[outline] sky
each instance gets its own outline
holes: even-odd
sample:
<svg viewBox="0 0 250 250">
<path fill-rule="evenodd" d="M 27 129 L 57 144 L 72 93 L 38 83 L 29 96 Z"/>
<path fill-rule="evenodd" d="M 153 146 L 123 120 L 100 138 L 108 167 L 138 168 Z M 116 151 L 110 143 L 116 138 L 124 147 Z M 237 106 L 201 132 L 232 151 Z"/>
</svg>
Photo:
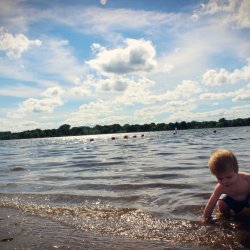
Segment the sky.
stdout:
<svg viewBox="0 0 250 250">
<path fill-rule="evenodd" d="M 165 123 L 187 121 L 216 121 L 222 119 L 250 118 L 250 0 L 99 0 L 0 0 L 0 131 L 20 132 L 25 130 L 58 128 L 63 124 L 68 124 L 72 127 L 119 124 Z"/>
</svg>

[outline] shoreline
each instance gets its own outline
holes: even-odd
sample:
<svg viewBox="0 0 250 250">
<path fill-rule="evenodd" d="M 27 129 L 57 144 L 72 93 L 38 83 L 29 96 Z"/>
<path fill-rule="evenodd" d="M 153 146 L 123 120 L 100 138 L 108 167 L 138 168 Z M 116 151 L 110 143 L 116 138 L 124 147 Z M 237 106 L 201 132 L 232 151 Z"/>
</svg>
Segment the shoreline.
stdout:
<svg viewBox="0 0 250 250">
<path fill-rule="evenodd" d="M 217 121 L 209 121 L 197 122 L 199 121 L 185 122 L 185 121 L 178 123 L 178 122 L 166 124 L 164 123 L 159 123 L 157 124 L 153 123 L 141 125 L 137 124 L 132 125 L 126 124 L 122 126 L 118 124 L 109 125 L 97 125 L 94 127 L 75 127 L 71 128 L 71 125 L 65 124 L 61 126 L 57 129 L 47 129 L 43 130 L 39 129 L 27 130 L 18 132 L 6 131 L 0 131 L 0 140 L 32 139 L 51 138 L 63 137 L 74 136 L 90 136 L 115 134 L 134 133 L 161 132 L 168 132 L 180 130 L 207 129 L 212 129 L 215 134 L 217 129 L 227 128 L 244 127 L 250 127 L 250 118 L 240 118 L 232 120 L 227 120 L 222 118 Z M 116 125 L 120 128 L 117 129 Z"/>
<path fill-rule="evenodd" d="M 52 221 L 47 218 L 37 216 L 24 213 L 11 208 L 0 208 L 0 249 L 4 250 L 17 249 L 91 249 L 100 250 L 107 249 L 111 250 L 120 249 L 129 250 L 138 249 L 154 249 L 158 250 L 163 249 L 186 249 L 190 247 L 193 249 L 209 249 L 198 246 L 187 246 L 187 244 L 180 246 L 175 246 L 174 244 L 164 241 L 152 240 L 136 239 L 119 236 L 96 234 L 82 231 L 75 228 Z"/>
</svg>

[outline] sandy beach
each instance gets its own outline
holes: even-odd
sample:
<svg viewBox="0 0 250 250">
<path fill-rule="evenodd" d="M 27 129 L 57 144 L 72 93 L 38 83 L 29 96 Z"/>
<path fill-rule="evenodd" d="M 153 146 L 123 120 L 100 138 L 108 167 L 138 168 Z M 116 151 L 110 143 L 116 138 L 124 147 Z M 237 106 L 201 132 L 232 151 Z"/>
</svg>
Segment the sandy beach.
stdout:
<svg viewBox="0 0 250 250">
<path fill-rule="evenodd" d="M 103 235 L 83 232 L 83 231 L 58 223 L 42 217 L 26 214 L 13 209 L 5 208 L 0 208 L 0 249 L 4 250 L 17 249 L 112 249 L 179 249 L 184 249 L 184 246 L 175 246 L 163 241 L 155 241 L 134 239 L 109 235 Z M 207 249 L 206 247 L 201 249 Z"/>
</svg>

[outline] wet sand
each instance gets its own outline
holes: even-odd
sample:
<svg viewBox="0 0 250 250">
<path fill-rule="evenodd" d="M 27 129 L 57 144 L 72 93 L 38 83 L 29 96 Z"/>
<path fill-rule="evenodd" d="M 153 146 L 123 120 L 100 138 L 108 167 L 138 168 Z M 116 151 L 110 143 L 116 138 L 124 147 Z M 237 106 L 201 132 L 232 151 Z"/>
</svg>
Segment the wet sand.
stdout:
<svg viewBox="0 0 250 250">
<path fill-rule="evenodd" d="M 14 209 L 4 208 L 0 208 L 0 249 L 6 250 L 15 249 L 112 249 L 166 249 L 210 249 L 208 248 L 195 247 L 188 244 L 176 246 L 167 242 L 163 241 L 146 240 L 134 239 L 123 237 L 107 235 L 103 235 L 84 232 L 80 230 L 49 220 L 49 219 L 20 212 Z"/>
</svg>

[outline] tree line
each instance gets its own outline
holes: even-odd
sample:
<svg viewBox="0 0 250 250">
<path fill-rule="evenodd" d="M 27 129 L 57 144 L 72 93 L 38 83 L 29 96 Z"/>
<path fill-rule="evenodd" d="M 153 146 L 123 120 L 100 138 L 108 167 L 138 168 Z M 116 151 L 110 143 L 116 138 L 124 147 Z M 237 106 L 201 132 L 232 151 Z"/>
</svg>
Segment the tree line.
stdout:
<svg viewBox="0 0 250 250">
<path fill-rule="evenodd" d="M 243 126 L 250 126 L 250 118 L 240 118 L 231 120 L 227 120 L 224 118 L 222 118 L 217 121 L 204 121 L 200 122 L 196 121 L 186 122 L 185 121 L 172 123 L 162 123 L 154 124 L 156 123 L 145 124 L 141 125 L 137 124 L 134 125 L 126 124 L 122 126 L 120 124 L 106 125 L 96 125 L 93 127 L 84 126 L 76 127 L 72 127 L 68 124 L 63 124 L 57 129 L 47 129 L 43 130 L 39 129 L 29 130 L 21 132 L 12 132 L 8 131 L 4 132 L 0 132 L 0 140 L 20 139 L 52 137 L 69 136 L 90 135 L 99 134 L 122 133 L 139 132 L 162 131 L 166 131 L 178 129 L 179 130 L 191 129 L 212 128 L 230 127 Z"/>
</svg>

